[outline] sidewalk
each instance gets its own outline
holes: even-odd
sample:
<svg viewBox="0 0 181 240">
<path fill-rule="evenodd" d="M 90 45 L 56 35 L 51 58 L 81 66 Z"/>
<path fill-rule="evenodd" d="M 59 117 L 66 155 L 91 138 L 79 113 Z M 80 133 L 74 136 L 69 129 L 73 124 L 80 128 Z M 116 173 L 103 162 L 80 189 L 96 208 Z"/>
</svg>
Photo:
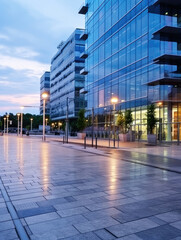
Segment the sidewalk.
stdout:
<svg viewBox="0 0 181 240">
<path fill-rule="evenodd" d="M 175 144 L 165 144 L 154 146 L 149 146 L 148 147 L 147 142 L 119 142 L 119 146 L 117 141 L 116 140 L 115 147 L 116 145 L 115 151 L 123 150 L 126 151 L 134 152 L 143 153 L 156 156 L 159 156 L 171 158 L 181 160 L 181 146 L 177 146 L 175 142 Z M 97 142 L 97 147 L 105 150 L 105 148 L 109 148 L 109 142 L 108 140 L 98 139 Z M 83 139 L 78 139 L 74 137 L 69 137 L 69 144 L 77 144 L 81 145 L 85 144 Z M 85 140 L 88 147 L 92 146 L 92 139 L 89 138 Z M 60 138 L 48 138 L 54 141 L 58 141 L 63 142 L 63 138 L 61 135 Z M 110 148 L 114 148 L 113 146 L 113 142 L 111 139 L 110 144 Z M 94 149 L 95 147 L 95 138 L 94 140 Z"/>
</svg>

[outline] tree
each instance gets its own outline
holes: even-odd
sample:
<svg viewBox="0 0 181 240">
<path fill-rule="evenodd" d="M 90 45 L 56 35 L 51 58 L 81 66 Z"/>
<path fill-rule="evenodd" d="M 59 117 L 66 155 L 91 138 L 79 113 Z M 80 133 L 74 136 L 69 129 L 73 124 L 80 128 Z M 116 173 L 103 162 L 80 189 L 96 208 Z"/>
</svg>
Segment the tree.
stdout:
<svg viewBox="0 0 181 240">
<path fill-rule="evenodd" d="M 80 132 L 84 130 L 86 126 L 85 111 L 85 109 L 81 109 L 78 114 L 77 125 L 78 132 L 79 130 Z"/>
<path fill-rule="evenodd" d="M 154 104 L 152 104 L 148 106 L 147 109 L 147 115 L 146 113 L 147 119 L 147 129 L 150 134 L 153 134 L 153 131 L 156 125 L 157 121 L 156 115 L 155 108 Z"/>
<path fill-rule="evenodd" d="M 120 127 L 121 134 L 122 132 L 123 134 L 125 127 L 125 118 L 122 112 L 120 111 L 119 110 L 116 122 L 116 125 Z"/>
<path fill-rule="evenodd" d="M 132 111 L 129 109 L 130 110 L 126 110 L 125 113 L 125 130 L 128 131 L 129 131 L 130 128 L 133 121 Z"/>
</svg>

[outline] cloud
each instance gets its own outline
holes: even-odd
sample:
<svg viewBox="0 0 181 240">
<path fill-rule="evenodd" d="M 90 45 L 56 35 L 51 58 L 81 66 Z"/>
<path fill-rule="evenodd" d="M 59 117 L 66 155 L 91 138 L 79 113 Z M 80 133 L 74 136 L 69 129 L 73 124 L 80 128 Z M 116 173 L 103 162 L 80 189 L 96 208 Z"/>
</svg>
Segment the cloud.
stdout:
<svg viewBox="0 0 181 240">
<path fill-rule="evenodd" d="M 7 102 L 17 106 L 21 106 L 24 105 L 29 106 L 27 105 L 31 106 L 34 106 L 39 107 L 40 97 L 40 95 L 38 94 L 25 94 L 27 95 L 21 94 L 15 94 L 13 95 L 0 95 L 0 101 L 3 102 Z"/>
<path fill-rule="evenodd" d="M 0 35 L 0 39 L 5 40 L 9 40 L 9 37 L 7 35 L 1 34 Z"/>
<path fill-rule="evenodd" d="M 17 71 L 21 71 L 26 70 L 25 75 L 26 73 L 27 77 L 35 77 L 40 78 L 43 73 L 48 70 L 49 70 L 50 66 L 47 64 L 43 64 L 37 61 L 24 59 L 22 58 L 15 57 L 9 56 L 4 55 L 0 54 L 0 68 L 9 68 Z"/>
<path fill-rule="evenodd" d="M 32 50 L 26 47 L 12 47 L 11 45 L 11 48 L 7 46 L 3 45 L 0 45 L 1 54 L 5 55 L 14 56 L 19 56 L 17 57 L 21 56 L 21 58 L 28 58 L 26 59 L 37 57 L 35 56 L 39 56 L 39 53 Z"/>
</svg>

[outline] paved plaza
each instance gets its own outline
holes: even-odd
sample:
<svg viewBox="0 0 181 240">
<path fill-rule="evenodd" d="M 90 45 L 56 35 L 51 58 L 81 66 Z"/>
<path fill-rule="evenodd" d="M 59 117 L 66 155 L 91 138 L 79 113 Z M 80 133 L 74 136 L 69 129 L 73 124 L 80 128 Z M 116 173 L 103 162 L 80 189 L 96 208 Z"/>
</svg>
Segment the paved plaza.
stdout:
<svg viewBox="0 0 181 240">
<path fill-rule="evenodd" d="M 53 240 L 57 239 L 76 240 L 112 240 L 116 239 L 127 240 L 181 240 L 181 160 L 169 158 L 169 149 L 166 157 L 149 155 L 144 151 L 140 153 L 133 149 L 130 151 L 103 149 L 99 151 L 88 147 L 85 151 L 82 146 L 57 142 L 50 139 L 43 143 L 40 138 L 27 137 L 19 138 L 15 136 L 2 136 L 0 140 L 0 191 L 0 240 L 30 239 L 35 240 Z M 157 147 L 154 152 L 159 152 Z"/>
</svg>

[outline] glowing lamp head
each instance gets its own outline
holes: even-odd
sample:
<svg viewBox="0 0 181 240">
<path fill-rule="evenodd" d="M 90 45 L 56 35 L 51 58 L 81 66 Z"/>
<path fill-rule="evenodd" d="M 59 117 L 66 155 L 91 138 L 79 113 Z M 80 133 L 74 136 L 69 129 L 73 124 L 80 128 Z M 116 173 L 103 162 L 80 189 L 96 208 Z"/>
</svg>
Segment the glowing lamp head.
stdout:
<svg viewBox="0 0 181 240">
<path fill-rule="evenodd" d="M 158 106 L 162 106 L 162 102 L 158 102 Z"/>
<path fill-rule="evenodd" d="M 32 118 L 29 120 L 33 121 L 33 118 Z"/>
<path fill-rule="evenodd" d="M 114 97 L 111 99 L 111 103 L 114 104 L 118 103 L 118 98 Z"/>
<path fill-rule="evenodd" d="M 20 115 L 20 113 L 17 113 L 18 118 Z"/>
<path fill-rule="evenodd" d="M 44 100 L 48 98 L 49 94 L 48 96 L 48 93 L 44 92 L 42 95 L 42 97 Z"/>
</svg>

